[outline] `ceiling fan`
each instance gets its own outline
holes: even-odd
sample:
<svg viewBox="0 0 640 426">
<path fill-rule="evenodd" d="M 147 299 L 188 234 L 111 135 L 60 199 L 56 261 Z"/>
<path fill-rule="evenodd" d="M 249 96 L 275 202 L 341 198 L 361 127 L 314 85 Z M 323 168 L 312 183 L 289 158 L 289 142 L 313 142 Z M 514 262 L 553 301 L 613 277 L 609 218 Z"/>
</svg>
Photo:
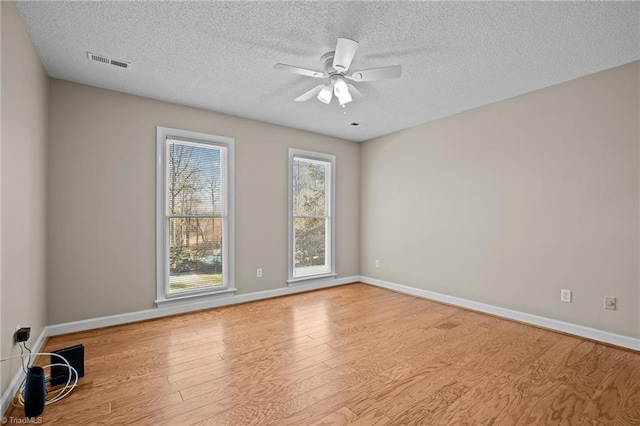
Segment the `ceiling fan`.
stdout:
<svg viewBox="0 0 640 426">
<path fill-rule="evenodd" d="M 324 66 L 324 72 L 316 71 L 290 65 L 279 63 L 275 65 L 275 69 L 281 70 L 310 77 L 322 79 L 328 78 L 328 83 L 319 85 L 297 97 L 294 101 L 306 101 L 315 96 L 322 102 L 328 105 L 331 101 L 334 94 L 339 103 L 343 107 L 348 103 L 352 101 L 354 97 L 362 99 L 362 94 L 353 84 L 349 84 L 346 80 L 357 82 L 396 78 L 401 77 L 402 69 L 400 65 L 369 69 L 348 73 L 359 44 L 357 41 L 345 38 L 338 38 L 335 51 L 324 54 L 320 59 Z"/>
</svg>

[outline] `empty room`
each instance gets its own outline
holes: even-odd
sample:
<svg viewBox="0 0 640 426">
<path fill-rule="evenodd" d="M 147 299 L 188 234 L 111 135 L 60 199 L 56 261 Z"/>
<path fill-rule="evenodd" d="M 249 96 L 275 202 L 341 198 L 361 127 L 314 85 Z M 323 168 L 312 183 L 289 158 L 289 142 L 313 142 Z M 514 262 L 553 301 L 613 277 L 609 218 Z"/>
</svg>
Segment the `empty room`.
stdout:
<svg viewBox="0 0 640 426">
<path fill-rule="evenodd" d="M 218 1 L 1 1 L 0 6 L 1 99 L 0 180 L 0 380 L 3 424 L 109 425 L 640 425 L 640 2 Z"/>
</svg>

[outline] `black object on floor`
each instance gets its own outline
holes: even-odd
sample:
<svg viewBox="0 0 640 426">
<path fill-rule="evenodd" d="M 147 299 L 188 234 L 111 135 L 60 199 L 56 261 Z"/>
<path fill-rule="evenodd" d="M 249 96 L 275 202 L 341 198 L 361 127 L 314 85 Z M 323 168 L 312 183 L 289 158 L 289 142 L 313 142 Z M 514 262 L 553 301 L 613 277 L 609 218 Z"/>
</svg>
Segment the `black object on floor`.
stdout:
<svg viewBox="0 0 640 426">
<path fill-rule="evenodd" d="M 65 358 L 69 363 L 78 372 L 78 379 L 84 376 L 84 347 L 82 343 L 74 346 L 61 349 L 52 352 Z M 75 380 L 75 375 L 65 366 L 51 366 L 51 374 L 50 385 L 54 386 L 62 384 L 66 384 L 70 373 L 71 375 L 71 380 Z M 51 355 L 51 364 L 64 364 L 64 362 L 58 357 Z"/>
<path fill-rule="evenodd" d="M 45 404 L 45 394 L 46 390 L 45 385 L 45 376 L 44 369 L 39 366 L 33 366 L 28 369 L 25 386 L 24 395 L 24 406 L 25 416 L 28 418 L 38 416 L 43 412 Z"/>
</svg>

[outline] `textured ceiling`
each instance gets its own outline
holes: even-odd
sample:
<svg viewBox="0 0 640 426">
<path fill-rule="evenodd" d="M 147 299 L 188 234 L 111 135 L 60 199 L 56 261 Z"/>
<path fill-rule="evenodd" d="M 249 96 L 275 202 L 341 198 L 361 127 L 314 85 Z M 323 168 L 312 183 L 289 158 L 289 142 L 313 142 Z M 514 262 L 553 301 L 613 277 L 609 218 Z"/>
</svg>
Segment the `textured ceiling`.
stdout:
<svg viewBox="0 0 640 426">
<path fill-rule="evenodd" d="M 256 2 L 21 2 L 17 3 L 49 75 L 53 77 L 306 130 L 357 141 L 361 141 L 640 59 L 640 2 Z M 338 37 L 353 38 L 361 43 L 350 70 L 401 64 L 404 70 L 401 79 L 355 83 L 366 99 L 342 109 L 335 100 L 327 106 L 314 99 L 302 104 L 292 99 L 318 84 L 320 80 L 275 70 L 274 64 L 281 62 L 322 71 L 320 56 L 334 49 Z M 128 71 L 87 60 L 87 51 L 132 62 Z M 357 128 L 349 125 L 351 121 L 363 124 Z"/>
</svg>

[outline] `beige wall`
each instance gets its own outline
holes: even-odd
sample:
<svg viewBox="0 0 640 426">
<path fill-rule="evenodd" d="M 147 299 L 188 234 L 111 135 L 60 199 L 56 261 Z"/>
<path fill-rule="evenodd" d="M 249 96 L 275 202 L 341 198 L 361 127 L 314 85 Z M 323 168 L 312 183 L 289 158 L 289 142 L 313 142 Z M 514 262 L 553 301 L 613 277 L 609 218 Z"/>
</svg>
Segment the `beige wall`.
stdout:
<svg viewBox="0 0 640 426">
<path fill-rule="evenodd" d="M 17 325 L 32 327 L 30 343 L 33 344 L 42 331 L 46 320 L 45 253 L 46 189 L 47 115 L 48 79 L 14 2 L 1 2 L 1 69 L 2 91 L 1 95 L 2 147 L 1 170 L 1 262 L 2 306 L 1 353 L 3 357 L 20 352 L 13 343 L 13 336 Z M 19 367 L 18 361 L 1 364 L 1 386 L 3 392 Z"/>
<path fill-rule="evenodd" d="M 361 238 L 361 275 L 504 307 L 634 337 L 640 337 L 639 252 L 639 66 L 636 62 L 413 128 L 364 143 L 362 151 Z M 618 311 L 603 310 L 604 295 L 617 296 L 619 305 Z M 573 303 L 566 304 L 559 301 L 561 288 L 573 290 Z M 375 259 L 380 259 L 380 269 L 375 269 Z"/>
<path fill-rule="evenodd" d="M 340 277 L 359 275 L 359 144 L 255 121 L 90 87 L 52 78 L 50 96 L 50 122 L 48 248 L 49 324 L 92 318 L 153 308 L 156 294 L 155 253 L 156 232 L 155 217 L 155 157 L 156 125 L 232 137 L 235 138 L 235 262 L 236 286 L 241 294 L 287 286 L 287 173 L 288 147 L 295 147 L 337 155 L 337 213 L 336 230 L 337 272 Z M 256 278 L 257 267 L 263 268 L 264 278 Z"/>
</svg>

